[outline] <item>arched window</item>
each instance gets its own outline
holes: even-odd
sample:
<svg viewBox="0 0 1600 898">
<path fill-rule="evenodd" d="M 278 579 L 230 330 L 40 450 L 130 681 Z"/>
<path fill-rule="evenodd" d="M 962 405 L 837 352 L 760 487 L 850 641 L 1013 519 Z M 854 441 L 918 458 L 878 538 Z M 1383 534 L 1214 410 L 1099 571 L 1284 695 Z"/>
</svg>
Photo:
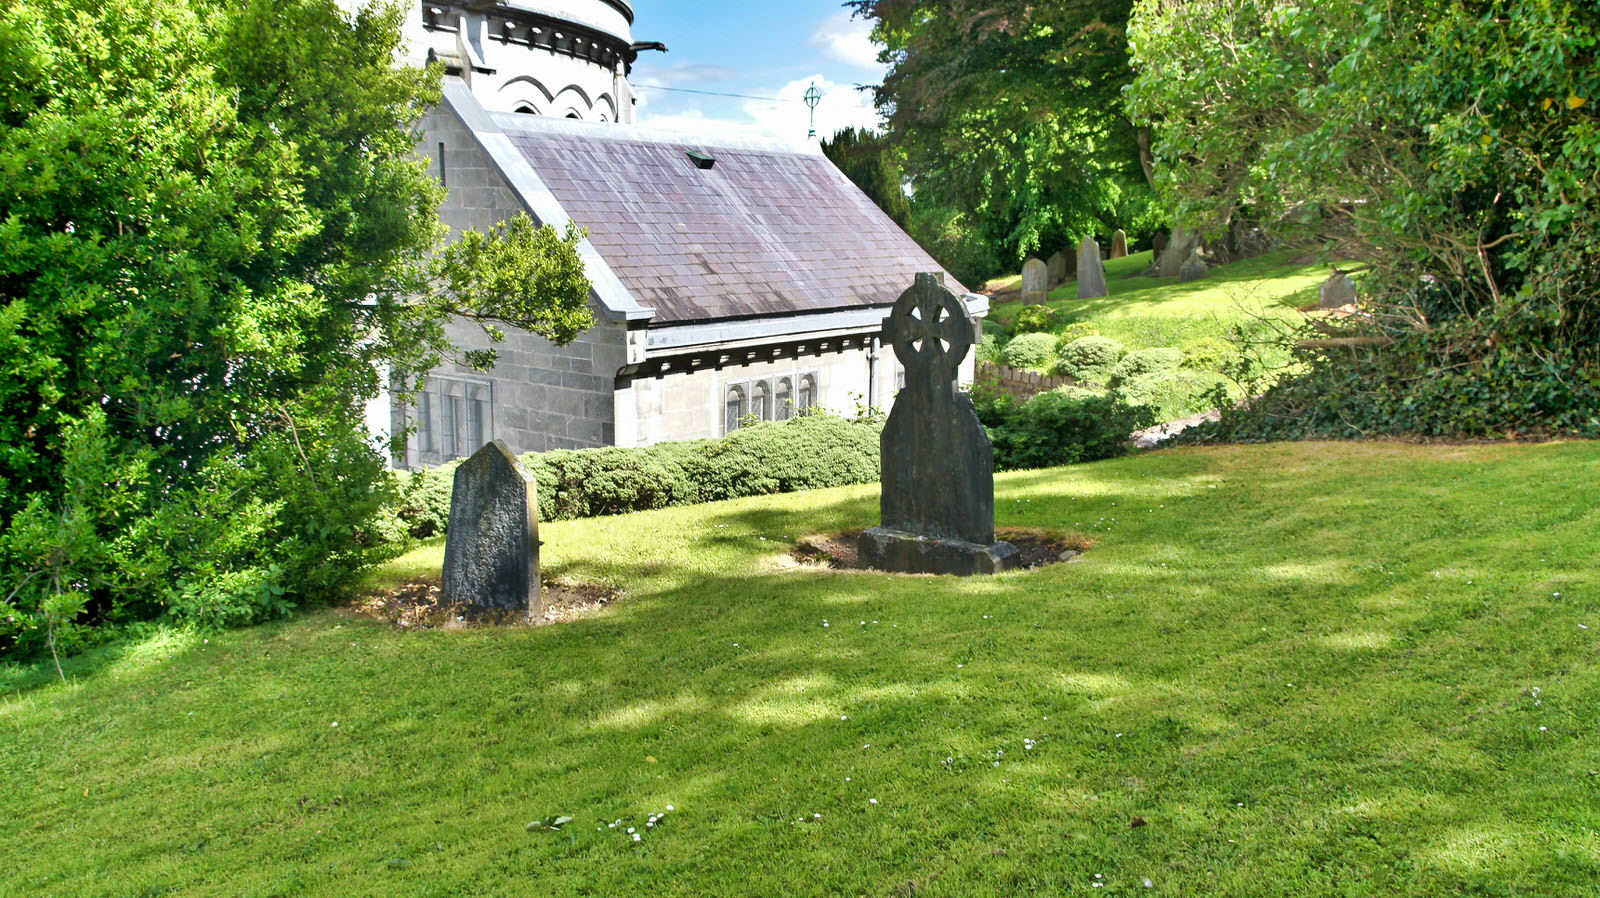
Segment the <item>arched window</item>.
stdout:
<svg viewBox="0 0 1600 898">
<path fill-rule="evenodd" d="M 785 420 L 791 417 L 793 413 L 794 400 L 792 379 L 788 377 L 782 377 L 777 379 L 774 400 L 774 420 Z"/>
<path fill-rule="evenodd" d="M 749 416 L 757 420 L 772 420 L 772 415 L 769 386 L 764 382 L 759 381 L 752 384 L 749 411 Z"/>
<path fill-rule="evenodd" d="M 741 420 L 747 413 L 747 398 L 744 389 L 739 386 L 728 386 L 725 402 L 725 432 L 731 432 L 738 429 Z"/>
<path fill-rule="evenodd" d="M 798 396 L 796 404 L 797 411 L 802 414 L 811 410 L 817 403 L 817 391 L 816 376 L 812 374 L 805 374 L 800 377 Z"/>
</svg>

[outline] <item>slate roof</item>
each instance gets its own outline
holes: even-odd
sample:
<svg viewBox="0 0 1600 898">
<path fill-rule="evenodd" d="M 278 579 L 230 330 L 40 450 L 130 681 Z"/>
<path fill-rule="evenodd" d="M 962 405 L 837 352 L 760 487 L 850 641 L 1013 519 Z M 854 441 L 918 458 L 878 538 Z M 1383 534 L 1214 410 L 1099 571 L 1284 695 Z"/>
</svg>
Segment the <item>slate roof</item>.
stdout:
<svg viewBox="0 0 1600 898">
<path fill-rule="evenodd" d="M 888 305 L 913 282 L 915 272 L 944 270 L 815 149 L 749 140 L 704 139 L 628 126 L 496 113 L 492 118 L 568 215 L 588 230 L 589 240 L 637 303 L 655 310 L 653 326 Z M 691 150 L 715 158 L 712 169 L 699 169 L 687 153 Z M 946 273 L 946 283 L 959 293 L 966 291 Z"/>
</svg>

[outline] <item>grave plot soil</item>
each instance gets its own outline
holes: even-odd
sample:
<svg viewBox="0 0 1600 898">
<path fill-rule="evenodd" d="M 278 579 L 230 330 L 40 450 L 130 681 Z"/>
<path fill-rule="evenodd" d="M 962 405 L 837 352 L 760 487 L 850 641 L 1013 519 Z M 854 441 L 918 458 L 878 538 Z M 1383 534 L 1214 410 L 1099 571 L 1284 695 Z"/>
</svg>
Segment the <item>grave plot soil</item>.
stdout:
<svg viewBox="0 0 1600 898">
<path fill-rule="evenodd" d="M 561 580 L 546 580 L 543 585 L 544 611 L 534 618 L 515 610 L 489 610 L 443 602 L 439 579 L 416 579 L 395 589 L 365 597 L 355 602 L 355 611 L 406 629 L 450 629 L 470 627 L 508 627 L 541 626 L 573 619 L 603 609 L 620 597 L 621 591 L 605 585 Z"/>
<path fill-rule="evenodd" d="M 1078 560 L 1095 541 L 1079 533 L 1006 528 L 996 531 L 996 538 L 1016 545 L 1021 553 L 1021 568 L 1026 569 Z M 852 530 L 804 537 L 791 553 L 795 560 L 805 564 L 820 565 L 839 570 L 870 570 L 860 561 L 857 548 L 860 531 Z"/>
</svg>

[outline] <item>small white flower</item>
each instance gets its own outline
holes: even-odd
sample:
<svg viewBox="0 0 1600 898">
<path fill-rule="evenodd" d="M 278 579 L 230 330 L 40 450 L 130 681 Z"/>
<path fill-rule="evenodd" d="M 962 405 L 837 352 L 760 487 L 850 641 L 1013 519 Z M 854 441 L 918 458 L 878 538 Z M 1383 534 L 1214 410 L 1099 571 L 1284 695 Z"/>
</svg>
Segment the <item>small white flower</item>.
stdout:
<svg viewBox="0 0 1600 898">
<path fill-rule="evenodd" d="M 335 721 L 331 723 L 331 727 L 335 728 L 339 726 L 339 722 Z"/>
<path fill-rule="evenodd" d="M 848 719 L 847 715 L 841 715 L 840 719 L 842 720 L 840 721 L 844 721 Z"/>
<path fill-rule="evenodd" d="M 869 803 L 874 805 L 878 804 L 878 800 L 875 798 L 871 798 L 870 800 L 869 798 Z"/>
<path fill-rule="evenodd" d="M 641 836 L 635 832 L 632 836 L 632 840 L 635 842 L 641 841 Z"/>
<path fill-rule="evenodd" d="M 628 827 L 626 831 L 626 832 L 630 834 L 634 834 L 636 830 L 635 829 L 634 827 Z"/>
<path fill-rule="evenodd" d="M 666 811 L 671 811 L 675 810 L 674 806 L 670 804 L 669 803 L 666 807 Z"/>
<path fill-rule="evenodd" d="M 1143 878 L 1142 883 L 1143 887 L 1148 889 L 1153 887 L 1152 881 L 1148 878 Z"/>
</svg>

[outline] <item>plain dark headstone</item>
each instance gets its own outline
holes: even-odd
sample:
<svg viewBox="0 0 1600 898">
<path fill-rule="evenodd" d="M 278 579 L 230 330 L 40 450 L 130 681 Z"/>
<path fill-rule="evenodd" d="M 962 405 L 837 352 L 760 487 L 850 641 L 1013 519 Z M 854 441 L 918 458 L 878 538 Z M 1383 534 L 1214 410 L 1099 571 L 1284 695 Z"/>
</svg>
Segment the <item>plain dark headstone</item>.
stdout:
<svg viewBox="0 0 1600 898">
<path fill-rule="evenodd" d="M 1096 241 L 1090 237 L 1085 237 L 1079 246 L 1077 256 L 1078 280 L 1078 299 L 1108 297 L 1108 290 L 1104 268 L 1100 255 L 1100 249 Z"/>
<path fill-rule="evenodd" d="M 1118 229 L 1113 233 L 1112 237 L 1110 253 L 1110 258 L 1115 259 L 1128 256 L 1127 238 L 1124 230 Z"/>
<path fill-rule="evenodd" d="M 535 481 L 502 440 L 494 440 L 465 461 L 455 470 L 443 570 L 442 595 L 446 603 L 469 605 L 485 609 L 519 609 L 536 615 L 541 609 L 537 499 Z"/>
<path fill-rule="evenodd" d="M 1156 234 L 1152 241 L 1153 257 L 1158 260 L 1169 242 L 1169 236 L 1164 232 Z"/>
<path fill-rule="evenodd" d="M 969 397 L 957 389 L 958 366 L 982 335 L 977 322 L 937 273 L 919 273 L 913 286 L 899 297 L 884 323 L 884 333 L 905 369 L 905 386 L 898 394 L 880 439 L 882 526 L 865 532 L 858 543 L 864 561 L 881 569 L 935 573 L 972 574 L 1014 567 L 1020 556 L 1015 547 L 994 540 L 993 449 Z"/>
<path fill-rule="evenodd" d="M 1037 258 L 1028 258 L 1022 267 L 1021 298 L 1024 304 L 1045 304 L 1049 285 L 1049 276 L 1047 263 Z"/>
</svg>

